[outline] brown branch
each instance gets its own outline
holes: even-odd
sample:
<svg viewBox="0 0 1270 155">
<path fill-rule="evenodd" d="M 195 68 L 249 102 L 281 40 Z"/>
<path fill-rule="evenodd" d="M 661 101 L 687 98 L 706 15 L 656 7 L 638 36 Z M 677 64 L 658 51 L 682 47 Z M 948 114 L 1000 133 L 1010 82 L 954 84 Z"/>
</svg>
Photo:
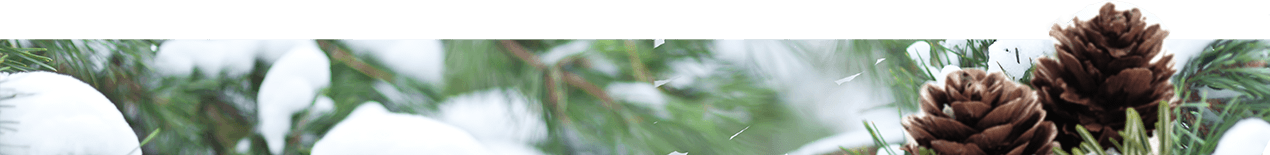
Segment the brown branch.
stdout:
<svg viewBox="0 0 1270 155">
<path fill-rule="evenodd" d="M 567 72 L 561 72 L 566 84 L 581 89 L 588 94 L 596 97 L 602 100 L 604 105 L 608 108 L 615 110 L 621 109 L 620 107 L 615 105 L 612 98 L 602 89 L 577 75 Z M 524 47 L 514 41 L 508 40 L 501 40 L 500 43 L 505 47 L 506 51 L 541 71 L 546 71 L 547 69 L 546 65 L 539 61 L 537 57 L 531 53 L 527 52 Z"/>
<path fill-rule="evenodd" d="M 648 75 L 648 71 L 644 65 L 643 65 L 641 60 L 638 55 L 638 49 L 636 46 L 634 41 L 630 40 L 625 40 L 625 44 L 630 61 L 634 71 L 634 75 L 637 81 L 651 83 L 653 82 Z"/>
<path fill-rule="evenodd" d="M 395 84 L 394 75 L 392 74 L 377 68 L 356 57 L 347 51 L 340 48 L 335 44 L 333 40 L 317 40 L 318 43 L 321 49 L 330 53 L 332 59 L 344 64 L 370 77 L 382 80 L 391 84 Z"/>
<path fill-rule="evenodd" d="M 532 54 L 527 52 L 524 47 L 514 41 L 510 40 L 501 40 L 500 42 L 506 50 L 518 58 L 536 68 L 540 70 L 546 70 L 546 65 L 539 61 L 538 57 Z"/>
</svg>

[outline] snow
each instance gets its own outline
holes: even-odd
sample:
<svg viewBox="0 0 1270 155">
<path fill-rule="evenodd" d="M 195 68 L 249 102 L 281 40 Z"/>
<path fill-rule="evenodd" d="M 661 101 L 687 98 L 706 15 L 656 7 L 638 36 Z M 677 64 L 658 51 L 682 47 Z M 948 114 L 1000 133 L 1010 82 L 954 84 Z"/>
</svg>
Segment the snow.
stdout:
<svg viewBox="0 0 1270 155">
<path fill-rule="evenodd" d="M 866 146 L 871 146 L 874 144 L 871 133 L 863 129 L 839 133 L 832 136 L 820 139 L 804 145 L 797 149 L 788 153 L 792 155 L 813 155 L 829 153 L 837 151 L 842 147 L 851 148 Z M 899 114 L 893 108 L 889 111 L 884 111 L 880 110 L 867 112 L 862 114 L 865 119 L 878 127 L 877 131 L 886 142 L 893 143 L 903 142 L 907 137 L 904 129 L 900 124 Z M 860 120 L 847 121 L 850 122 L 860 122 Z"/>
<path fill-rule="evenodd" d="M 953 72 L 960 71 L 961 69 L 962 68 L 953 65 L 950 65 L 946 66 L 942 69 L 938 73 L 934 75 L 936 79 L 935 84 L 941 85 L 945 84 L 945 82 L 949 74 Z"/>
<path fill-rule="evenodd" d="M 259 60 L 269 64 L 273 63 L 294 46 L 314 42 L 310 40 L 210 40 L 193 39 L 189 40 L 168 40 L 156 49 L 158 53 L 155 58 L 152 66 L 159 74 L 170 76 L 188 76 L 194 68 L 200 69 L 204 77 L 217 77 L 223 70 L 229 77 L 238 77 L 250 73 L 254 66 L 255 61 Z M 94 59 L 94 63 L 101 65 L 96 59 L 104 61 L 112 52 L 98 52 Z M 101 51 L 108 51 L 109 48 L 98 43 L 88 43 L 88 47 Z"/>
<path fill-rule="evenodd" d="M 335 104 L 334 100 L 329 97 L 322 95 L 323 96 L 318 96 L 318 97 L 313 104 L 311 108 L 310 118 L 317 118 L 317 116 L 328 114 L 334 112 L 335 108 Z"/>
<path fill-rule="evenodd" d="M 470 134 L 459 128 L 422 116 L 391 113 L 379 103 L 373 101 L 361 104 L 344 120 L 337 124 L 321 139 L 314 144 L 311 154 L 316 155 L 371 154 L 436 154 L 459 155 L 488 155 L 493 154 Z"/>
<path fill-rule="evenodd" d="M 672 71 L 670 79 L 667 84 L 672 87 L 682 89 L 694 86 L 697 80 L 703 80 L 708 78 L 717 70 L 722 67 L 717 62 L 711 61 L 703 61 L 699 62 L 693 59 L 680 59 L 668 63 Z"/>
<path fill-rule="evenodd" d="M 1180 71 L 1189 61 L 1191 59 L 1200 55 L 1204 50 L 1208 49 L 1208 44 L 1212 43 L 1216 40 L 1210 39 L 1165 39 L 1162 44 L 1164 52 L 1175 54 L 1174 55 L 1173 63 L 1174 62 L 1173 68 L 1174 68 Z"/>
<path fill-rule="evenodd" d="M 130 152 L 140 146 L 136 135 L 114 104 L 94 88 L 79 80 L 72 77 L 55 73 L 39 71 L 41 72 L 0 73 L 0 98 L 0 112 L 0 139 L 0 154 L 128 154 L 141 155 L 143 151 Z"/>
<path fill-rule="evenodd" d="M 316 41 L 297 45 L 273 64 L 267 73 L 260 87 L 258 98 L 259 131 L 264 138 L 271 152 L 275 154 L 283 153 L 284 137 L 291 127 L 291 115 L 304 109 L 313 104 L 318 94 L 319 89 L 329 86 L 330 80 L 329 59 L 318 49 Z"/>
<path fill-rule="evenodd" d="M 750 127 L 748 126 L 744 128 L 739 131 L 730 137 L 729 136 L 729 140 L 731 140 L 735 138 L 735 137 L 739 135 L 747 129 Z"/>
<path fill-rule="evenodd" d="M 874 108 L 894 101 L 890 90 L 882 83 L 875 83 L 871 76 L 858 76 L 850 82 L 839 85 L 828 83 L 860 72 L 869 67 L 875 67 L 876 60 L 871 57 L 858 62 L 838 62 L 846 65 L 829 65 L 825 68 L 813 68 L 813 63 L 835 63 L 816 59 L 824 59 L 830 61 L 841 61 L 853 58 L 842 56 L 834 50 L 840 48 L 851 49 L 835 44 L 842 41 L 789 41 L 767 40 L 716 40 L 712 48 L 716 53 L 715 57 L 732 65 L 740 66 L 765 78 L 761 79 L 778 92 L 783 103 L 788 104 L 794 112 L 808 117 L 810 121 L 826 126 L 837 135 L 806 144 L 790 154 L 810 154 L 827 153 L 839 150 L 839 147 L 848 147 L 872 145 L 872 140 L 868 138 L 868 132 L 860 122 L 866 120 L 879 123 L 875 125 L 884 131 L 902 131 L 898 110 L 893 108 Z M 888 142 L 900 142 L 904 140 L 902 132 L 883 132 Z M 803 44 L 810 45 L 804 51 L 792 51 L 788 44 Z M 879 50 L 873 52 L 878 55 L 887 52 Z M 812 57 L 798 57 L 799 52 Z"/>
<path fill-rule="evenodd" d="M 1245 119 L 1238 122 L 1224 133 L 1222 137 L 1219 141 L 1216 150 L 1212 153 L 1215 155 L 1253 155 L 1260 154 L 1262 150 L 1266 150 L 1267 144 L 1270 144 L 1270 131 L 1270 124 L 1263 119 L 1254 117 Z"/>
<path fill-rule="evenodd" d="M 543 117 L 541 108 L 538 104 L 514 90 L 505 90 L 495 89 L 459 95 L 451 98 L 439 105 L 440 113 L 436 118 L 441 121 L 450 124 L 467 131 L 484 143 L 494 143 L 503 142 L 512 144 L 531 145 L 544 141 L 547 137 L 547 128 Z"/>
<path fill-rule="evenodd" d="M 342 40 L 353 52 L 364 55 L 367 54 L 374 58 L 391 70 L 396 72 L 401 75 L 438 86 L 443 85 L 445 50 L 441 40 Z"/>
<path fill-rule="evenodd" d="M 958 48 L 958 46 L 964 46 L 962 47 L 968 46 L 967 43 L 970 42 L 966 39 L 946 39 L 946 40 L 940 43 L 940 45 L 945 46 L 943 47 L 951 49 Z"/>
<path fill-rule="evenodd" d="M 1027 72 L 1037 61 L 1042 56 L 1053 58 L 1056 52 L 1054 45 L 1057 43 L 1051 39 L 1032 39 L 1030 40 L 998 40 L 988 47 L 988 72 L 999 72 L 1003 71 L 1010 78 L 1016 80 L 1023 77 Z"/>
<path fill-rule="evenodd" d="M 836 81 L 834 81 L 836 84 L 841 85 L 843 83 L 848 82 L 854 79 L 860 75 L 864 73 L 862 72 L 860 73 L 859 73 L 846 77 L 842 79 L 840 79 Z"/>
<path fill-rule="evenodd" d="M 616 82 L 608 84 L 605 88 L 605 91 L 609 93 L 609 95 L 615 99 L 635 104 L 642 107 L 652 109 L 658 117 L 665 119 L 670 118 L 670 114 L 666 107 L 667 102 L 666 95 L 652 85 L 647 83 Z"/>
<path fill-rule="evenodd" d="M 616 64 L 599 54 L 590 54 L 586 56 L 590 63 L 591 69 L 598 71 L 607 75 L 611 77 L 617 76 L 620 70 Z"/>
<path fill-rule="evenodd" d="M 654 42 L 654 48 L 658 47 L 663 44 L 665 43 L 665 39 L 655 39 Z"/>
<path fill-rule="evenodd" d="M 252 146 L 250 137 L 246 137 L 248 138 L 243 138 L 239 140 L 235 146 L 236 152 L 240 154 L 245 154 L 249 153 L 251 146 Z"/>
<path fill-rule="evenodd" d="M 588 40 L 576 40 L 565 44 L 554 47 L 548 51 L 539 58 L 541 62 L 547 65 L 554 65 L 565 58 L 574 55 L 586 52 L 590 49 L 592 41 Z"/>
<path fill-rule="evenodd" d="M 658 80 L 654 81 L 654 87 L 659 87 L 668 83 L 673 80 L 680 78 L 682 76 L 676 76 L 663 80 Z"/>
<path fill-rule="evenodd" d="M 669 155 L 688 155 L 688 152 L 683 152 L 681 153 L 677 151 L 674 151 L 668 154 Z"/>
<path fill-rule="evenodd" d="M 943 55 L 937 58 L 934 58 L 931 54 L 930 50 L 931 46 L 927 42 L 923 41 L 918 41 L 911 45 L 906 49 L 910 58 L 918 62 L 919 65 L 924 65 L 923 67 L 927 69 L 928 72 L 933 74 L 937 73 L 939 64 L 932 64 L 932 59 L 935 59 L 943 60 L 944 65 L 955 65 L 959 64 L 959 59 L 955 53 L 950 51 L 946 51 Z"/>
</svg>

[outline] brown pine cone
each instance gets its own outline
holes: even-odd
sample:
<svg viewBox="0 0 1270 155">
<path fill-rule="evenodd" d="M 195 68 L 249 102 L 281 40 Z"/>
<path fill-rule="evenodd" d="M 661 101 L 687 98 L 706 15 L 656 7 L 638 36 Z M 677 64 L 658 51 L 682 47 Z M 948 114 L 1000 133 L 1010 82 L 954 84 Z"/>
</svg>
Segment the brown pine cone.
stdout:
<svg viewBox="0 0 1270 155">
<path fill-rule="evenodd" d="M 1046 120 L 1052 121 L 1060 130 L 1056 140 L 1063 144 L 1065 150 L 1078 146 L 1082 139 L 1075 130 L 1075 126 L 1079 124 L 1084 126 L 1096 137 L 1103 147 L 1112 148 L 1111 139 L 1123 140 L 1117 132 L 1124 129 L 1125 121 L 1125 108 L 1135 108 L 1140 113 L 1148 131 L 1153 130 L 1157 119 L 1157 104 L 1162 101 L 1169 101 L 1173 95 L 1173 85 L 1168 81 L 1175 71 L 1171 66 L 1172 54 L 1165 54 L 1158 62 L 1149 62 L 1161 52 L 1161 44 L 1168 32 L 1160 29 L 1159 25 L 1146 26 L 1138 9 L 1126 11 L 1115 11 L 1114 5 L 1108 3 L 1101 8 L 1100 14 L 1087 22 L 1074 20 L 1075 26 L 1064 29 L 1057 25 L 1053 26 L 1051 33 L 1061 44 L 1055 45 L 1057 53 L 1055 58 L 1041 57 L 1030 84 L 1037 89 L 1041 101 L 1049 115 Z"/>
<path fill-rule="evenodd" d="M 989 74 L 979 69 L 968 69 L 954 72 L 948 75 L 944 85 L 928 84 L 923 86 L 920 103 L 923 114 L 906 116 L 902 123 L 912 139 L 903 149 L 915 154 L 919 146 L 931 149 L 940 155 L 1029 154 L 1051 154 L 1051 147 L 1059 147 L 1059 143 L 1054 141 L 1057 129 L 1051 122 L 1042 120 L 1047 116 L 1030 88 L 1009 80 L 1000 71 Z"/>
</svg>

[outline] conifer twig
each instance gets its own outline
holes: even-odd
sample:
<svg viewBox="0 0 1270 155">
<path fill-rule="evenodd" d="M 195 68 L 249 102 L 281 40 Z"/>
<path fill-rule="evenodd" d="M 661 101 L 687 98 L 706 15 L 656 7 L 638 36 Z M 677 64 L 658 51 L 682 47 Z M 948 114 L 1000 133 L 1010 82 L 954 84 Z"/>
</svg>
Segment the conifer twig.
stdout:
<svg viewBox="0 0 1270 155">
<path fill-rule="evenodd" d="M 634 75 L 637 81 L 649 83 L 653 83 L 653 81 L 649 79 L 648 72 L 646 68 L 643 64 L 637 53 L 637 48 L 633 40 L 625 40 L 625 47 L 627 48 L 627 52 L 629 56 L 630 61 L 634 71 Z"/>
<path fill-rule="evenodd" d="M 566 84 L 581 89 L 588 94 L 596 97 L 602 100 L 604 105 L 608 108 L 616 110 L 621 107 L 614 105 L 613 99 L 601 88 L 587 81 L 580 76 L 567 72 L 561 72 L 561 75 Z M 500 40 L 500 44 L 511 54 L 515 55 L 519 59 L 541 71 L 544 71 L 548 68 L 539 61 L 537 57 L 531 53 L 527 52 L 524 47 L 512 40 Z"/>
<path fill-rule="evenodd" d="M 364 61 L 357 58 L 349 52 L 337 47 L 331 40 L 318 40 L 319 47 L 323 50 L 329 52 L 332 59 L 347 65 L 355 70 L 371 77 L 395 84 L 394 78 L 394 75 L 385 71 L 379 69 L 370 65 Z"/>
</svg>

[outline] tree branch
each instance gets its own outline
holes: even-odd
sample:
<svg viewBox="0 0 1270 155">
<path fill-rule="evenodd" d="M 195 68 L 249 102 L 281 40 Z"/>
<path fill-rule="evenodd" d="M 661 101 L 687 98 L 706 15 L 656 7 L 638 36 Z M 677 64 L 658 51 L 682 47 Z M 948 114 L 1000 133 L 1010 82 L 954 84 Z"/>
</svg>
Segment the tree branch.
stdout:
<svg viewBox="0 0 1270 155">
<path fill-rule="evenodd" d="M 566 84 L 567 84 L 573 87 L 581 89 L 588 94 L 601 99 L 605 107 L 615 110 L 620 109 L 620 106 L 614 105 L 613 99 L 602 89 L 579 76 L 568 72 L 561 72 Z M 514 41 L 508 40 L 501 40 L 500 43 L 505 47 L 506 51 L 541 71 L 546 71 L 547 67 L 542 62 L 538 61 L 537 57 L 531 53 L 527 52 L 524 47 Z"/>
<path fill-rule="evenodd" d="M 368 64 L 365 61 L 361 60 L 350 53 L 338 47 L 333 40 L 317 40 L 318 43 L 321 49 L 330 53 L 331 59 L 347 65 L 355 70 L 373 78 L 379 79 L 395 85 L 394 74 L 386 72 Z"/>
<path fill-rule="evenodd" d="M 637 81 L 650 83 L 650 84 L 654 82 L 649 78 L 652 78 L 646 74 L 648 74 L 648 70 L 643 64 L 637 53 L 637 48 L 634 41 L 630 40 L 625 40 L 625 44 L 630 61 L 634 71 L 634 75 Z"/>
</svg>

